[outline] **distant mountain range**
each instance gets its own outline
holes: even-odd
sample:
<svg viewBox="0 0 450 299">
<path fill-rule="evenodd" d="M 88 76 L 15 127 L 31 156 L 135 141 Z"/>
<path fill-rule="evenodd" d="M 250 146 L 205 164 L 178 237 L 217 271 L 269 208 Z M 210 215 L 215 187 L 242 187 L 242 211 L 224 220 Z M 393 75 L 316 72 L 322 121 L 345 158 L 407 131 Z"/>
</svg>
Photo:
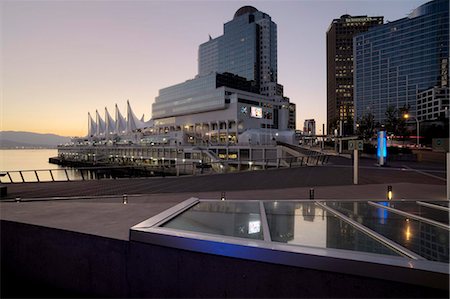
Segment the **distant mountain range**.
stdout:
<svg viewBox="0 0 450 299">
<path fill-rule="evenodd" d="M 28 132 L 10 131 L 0 131 L 0 148 L 34 148 L 39 147 L 50 148 L 55 147 L 59 144 L 62 144 L 70 141 L 70 137 L 61 136 L 53 134 L 44 134 Z"/>
</svg>

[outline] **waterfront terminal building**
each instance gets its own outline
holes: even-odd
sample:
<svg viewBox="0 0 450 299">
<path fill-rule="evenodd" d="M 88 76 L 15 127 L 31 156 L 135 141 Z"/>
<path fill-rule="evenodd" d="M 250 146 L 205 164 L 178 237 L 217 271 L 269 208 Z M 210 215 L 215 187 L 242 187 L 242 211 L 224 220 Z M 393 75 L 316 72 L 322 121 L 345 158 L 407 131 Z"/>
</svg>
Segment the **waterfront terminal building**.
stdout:
<svg viewBox="0 0 450 299">
<path fill-rule="evenodd" d="M 420 120 L 434 120 L 445 115 L 445 111 L 448 105 L 449 15 L 449 0 L 433 0 L 417 8 L 404 18 L 371 28 L 366 32 L 356 35 L 354 39 L 354 76 L 355 88 L 354 99 L 356 110 L 356 121 L 369 113 L 373 114 L 375 122 L 385 123 L 386 119 L 386 111 L 390 105 L 398 110 L 404 107 L 409 108 L 409 113 Z"/>
<path fill-rule="evenodd" d="M 237 10 L 232 20 L 224 24 L 224 34 L 215 38 L 210 37 L 208 41 L 199 46 L 198 57 L 198 74 L 194 78 L 172 86 L 161 89 L 152 106 L 152 120 L 146 121 L 136 116 L 128 101 L 126 118 L 122 116 L 116 105 L 115 121 L 105 108 L 105 120 L 97 112 L 95 121 L 89 114 L 89 129 L 88 138 L 75 140 L 73 145 L 89 146 L 95 143 L 96 153 L 91 152 L 92 148 L 87 148 L 82 155 L 95 155 L 98 160 L 100 155 L 112 158 L 123 158 L 141 156 L 157 157 L 165 159 L 206 159 L 212 161 L 233 159 L 248 160 L 279 159 L 282 154 L 276 143 L 298 144 L 295 132 L 296 125 L 295 116 L 296 108 L 283 93 L 283 86 L 277 83 L 277 28 L 270 16 L 250 6 L 245 6 Z M 124 145 L 163 147 L 162 152 L 152 151 L 121 151 L 113 148 Z M 60 155 L 73 156 L 81 155 L 78 147 L 60 147 Z M 99 151 L 101 145 L 105 145 L 104 152 Z M 257 152 L 254 147 L 261 147 Z"/>
<path fill-rule="evenodd" d="M 96 112 L 96 121 L 89 117 L 89 136 L 108 139 L 111 134 L 130 136 L 138 130 L 144 139 L 156 141 L 163 135 L 177 132 L 177 144 L 183 144 L 188 140 L 195 143 L 208 144 L 268 143 L 268 135 L 272 136 L 279 131 L 278 136 L 294 135 L 296 126 L 295 117 L 295 104 L 289 102 L 289 98 L 283 96 L 283 86 L 277 83 L 277 44 L 276 25 L 268 15 L 250 6 L 244 6 L 236 12 L 233 19 L 225 24 L 223 35 L 200 45 L 198 53 L 198 75 L 192 79 L 160 90 L 152 106 L 152 120 L 147 122 L 137 118 L 128 103 L 127 119 L 123 118 L 116 106 L 116 123 L 108 125 L 112 119 L 105 109 L 105 121 Z M 248 137 L 247 130 L 251 130 L 255 138 Z M 105 128 L 115 128 L 115 131 Z"/>
</svg>

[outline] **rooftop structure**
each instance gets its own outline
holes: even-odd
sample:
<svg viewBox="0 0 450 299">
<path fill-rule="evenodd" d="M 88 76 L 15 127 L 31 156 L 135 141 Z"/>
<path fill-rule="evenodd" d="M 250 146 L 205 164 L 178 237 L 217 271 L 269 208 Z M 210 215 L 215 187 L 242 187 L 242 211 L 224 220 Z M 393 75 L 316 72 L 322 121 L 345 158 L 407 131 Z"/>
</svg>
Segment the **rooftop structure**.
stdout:
<svg viewBox="0 0 450 299">
<path fill-rule="evenodd" d="M 131 107 L 129 101 L 127 101 L 127 113 L 126 118 L 122 115 L 116 103 L 115 106 L 115 120 L 112 117 L 105 106 L 105 118 L 103 119 L 97 109 L 95 115 L 95 121 L 92 117 L 90 113 L 88 113 L 88 133 L 87 137 L 90 138 L 111 139 L 120 135 L 125 135 L 130 134 L 134 131 L 146 128 L 153 126 L 153 120 L 144 121 L 144 115 L 140 119 L 136 116 Z"/>
</svg>

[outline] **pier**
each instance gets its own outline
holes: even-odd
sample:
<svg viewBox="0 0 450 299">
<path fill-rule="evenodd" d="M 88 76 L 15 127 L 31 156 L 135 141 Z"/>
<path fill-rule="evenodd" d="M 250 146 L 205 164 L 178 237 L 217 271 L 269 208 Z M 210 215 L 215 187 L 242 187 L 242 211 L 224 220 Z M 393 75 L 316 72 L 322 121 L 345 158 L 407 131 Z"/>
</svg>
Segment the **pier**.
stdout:
<svg viewBox="0 0 450 299">
<path fill-rule="evenodd" d="M 279 142 L 275 145 L 269 146 L 228 146 L 224 145 L 205 147 L 195 146 L 151 145 L 138 144 L 122 145 L 117 144 L 109 145 L 102 144 L 98 146 L 88 145 L 71 145 L 58 147 L 58 157 L 50 158 L 50 163 L 73 167 L 98 166 L 133 166 L 145 172 L 156 172 L 171 175 L 192 175 L 208 173 L 224 173 L 251 170 L 305 166 L 315 166 L 327 164 L 329 158 L 327 154 L 317 151 L 302 148 L 297 146 Z"/>
</svg>

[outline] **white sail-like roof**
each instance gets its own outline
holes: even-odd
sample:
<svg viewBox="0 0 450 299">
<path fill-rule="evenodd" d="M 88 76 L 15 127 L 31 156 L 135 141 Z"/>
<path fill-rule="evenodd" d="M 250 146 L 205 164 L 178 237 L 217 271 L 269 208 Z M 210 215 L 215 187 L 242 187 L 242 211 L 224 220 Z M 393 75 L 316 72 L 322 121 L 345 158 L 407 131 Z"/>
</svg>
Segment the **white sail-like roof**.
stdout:
<svg viewBox="0 0 450 299">
<path fill-rule="evenodd" d="M 129 102 L 127 99 L 127 132 L 131 132 L 135 130 L 140 129 L 147 127 L 146 123 L 143 121 L 137 118 L 137 117 L 132 110 Z"/>
<path fill-rule="evenodd" d="M 117 134 L 122 134 L 126 133 L 127 127 L 127 123 L 125 119 L 120 112 L 117 103 L 115 106 L 115 123 L 116 125 L 115 130 Z"/>
<path fill-rule="evenodd" d="M 96 135 L 97 131 L 97 125 L 96 123 L 91 116 L 89 112 L 88 113 L 88 137 L 92 137 Z"/>
<path fill-rule="evenodd" d="M 147 121 L 145 121 L 145 114 L 143 114 L 140 120 L 144 125 L 145 128 L 153 127 L 154 123 L 155 122 L 151 119 L 150 119 Z"/>
<path fill-rule="evenodd" d="M 105 135 L 105 123 L 103 119 L 101 117 L 97 110 L 96 111 L 96 116 L 97 130 L 96 134 L 97 136 L 101 136 Z"/>
<path fill-rule="evenodd" d="M 116 124 L 114 120 L 109 113 L 106 107 L 105 108 L 105 125 L 106 123 L 105 130 L 106 136 L 108 136 L 111 134 L 117 133 L 116 132 Z"/>
</svg>

